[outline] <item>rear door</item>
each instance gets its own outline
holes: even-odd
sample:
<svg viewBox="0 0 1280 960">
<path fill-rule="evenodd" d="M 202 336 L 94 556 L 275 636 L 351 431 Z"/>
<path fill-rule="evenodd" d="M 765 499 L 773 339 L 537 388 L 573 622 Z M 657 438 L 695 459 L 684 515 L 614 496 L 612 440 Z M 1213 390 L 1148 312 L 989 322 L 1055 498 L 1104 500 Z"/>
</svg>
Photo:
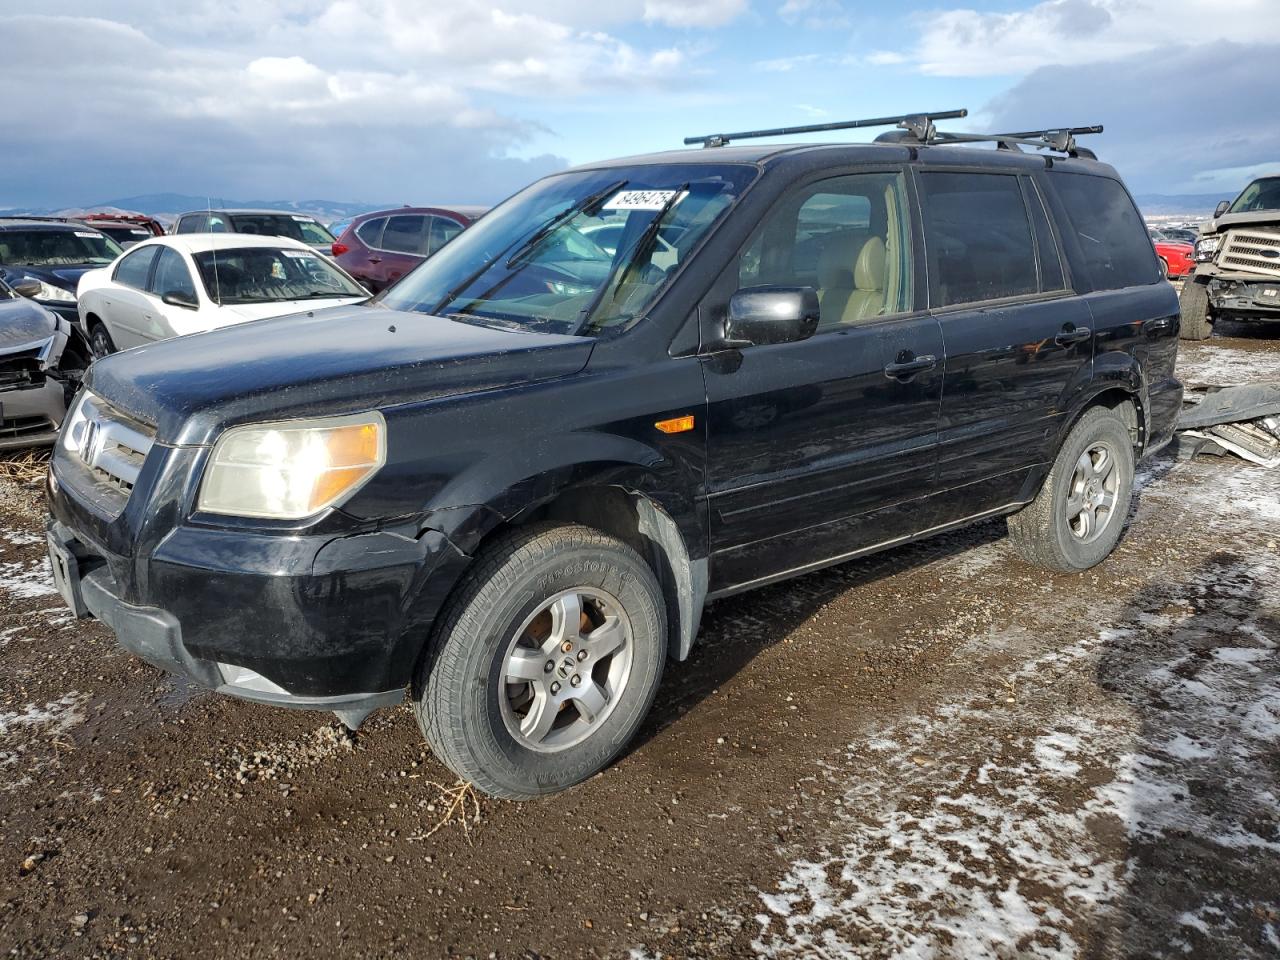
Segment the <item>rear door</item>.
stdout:
<svg viewBox="0 0 1280 960">
<path fill-rule="evenodd" d="M 357 279 L 376 293 L 385 287 L 385 273 L 380 265 L 385 261 L 381 249 L 382 238 L 387 222 L 387 217 L 379 217 L 362 222 L 355 230 L 355 236 L 364 249 L 359 249 L 359 256 L 342 259 L 343 266 Z"/>
<path fill-rule="evenodd" d="M 1072 387 L 1088 380 L 1091 374 L 1093 343 L 1089 308 L 1068 286 L 1057 239 L 1032 178 L 1013 172 L 925 168 L 918 172 L 933 312 L 940 324 L 947 354 L 939 433 L 937 524 L 947 524 L 1003 508 L 1017 502 L 1032 470 L 1050 459 Z"/>
<path fill-rule="evenodd" d="M 381 265 L 382 282 L 386 287 L 393 284 L 425 259 L 428 249 L 427 217 L 419 214 L 389 216 L 382 238 L 380 251 L 383 261 Z"/>
<path fill-rule="evenodd" d="M 704 359 L 708 404 L 708 474 L 712 552 L 711 591 L 727 591 L 830 562 L 923 529 L 935 467 L 938 410 L 942 381 L 942 343 L 937 320 L 914 306 L 922 300 L 906 174 L 900 168 L 820 179 L 797 188 L 780 199 L 716 284 L 702 308 L 704 316 L 721 319 L 734 290 L 765 284 L 815 287 L 823 310 L 817 334 L 802 342 L 720 351 Z"/>
</svg>

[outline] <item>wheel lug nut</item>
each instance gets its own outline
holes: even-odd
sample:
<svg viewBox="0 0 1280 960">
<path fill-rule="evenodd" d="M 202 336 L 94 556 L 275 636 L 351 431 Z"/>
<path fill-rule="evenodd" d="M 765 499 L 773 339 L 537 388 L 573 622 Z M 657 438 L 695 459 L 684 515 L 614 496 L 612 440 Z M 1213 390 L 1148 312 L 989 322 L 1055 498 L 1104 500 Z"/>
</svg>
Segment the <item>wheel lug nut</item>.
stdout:
<svg viewBox="0 0 1280 960">
<path fill-rule="evenodd" d="M 575 674 L 571 678 L 570 682 L 572 686 L 576 688 L 580 686 L 582 681 L 580 675 Z"/>
<path fill-rule="evenodd" d="M 562 651 L 566 653 L 572 651 L 573 645 L 572 641 L 565 640 L 562 644 Z"/>
<path fill-rule="evenodd" d="M 587 652 L 584 650 L 580 650 L 577 654 L 577 660 L 581 661 L 585 660 L 587 656 Z"/>
<path fill-rule="evenodd" d="M 553 660 L 548 660 L 544 666 L 544 672 L 549 673 L 554 670 L 555 664 Z"/>
<path fill-rule="evenodd" d="M 553 682 L 550 687 L 550 691 L 553 695 L 558 693 L 560 689 L 561 685 L 557 682 Z"/>
</svg>

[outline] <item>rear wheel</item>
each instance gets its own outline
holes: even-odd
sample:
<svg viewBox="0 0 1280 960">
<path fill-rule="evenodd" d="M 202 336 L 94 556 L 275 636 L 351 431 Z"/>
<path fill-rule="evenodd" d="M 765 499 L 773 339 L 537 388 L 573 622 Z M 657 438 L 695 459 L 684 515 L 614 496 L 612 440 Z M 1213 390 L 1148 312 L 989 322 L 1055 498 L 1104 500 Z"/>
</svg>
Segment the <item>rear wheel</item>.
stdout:
<svg viewBox="0 0 1280 960">
<path fill-rule="evenodd" d="M 1170 277 L 1168 261 L 1163 257 L 1158 257 L 1162 270 L 1162 276 L 1168 280 Z"/>
<path fill-rule="evenodd" d="M 1007 519 L 1010 536 L 1028 561 L 1059 571 L 1076 572 L 1094 567 L 1109 555 L 1120 538 L 1128 511 L 1134 476 L 1134 451 L 1128 427 L 1116 412 L 1103 406 L 1088 409 L 1069 433 L 1035 501 Z"/>
<path fill-rule="evenodd" d="M 1212 322 L 1209 315 L 1210 308 L 1206 284 L 1198 282 L 1191 275 L 1184 283 L 1180 296 L 1180 310 L 1181 314 L 1180 335 L 1181 339 L 1196 340 L 1208 339 L 1212 332 Z"/>
<path fill-rule="evenodd" d="M 617 540 L 584 526 L 569 525 L 518 530 L 487 547 L 458 587 L 415 682 L 416 715 L 425 736 L 436 755 L 461 777 L 493 796 L 520 799 L 561 791 L 603 769 L 630 740 L 653 702 L 666 656 L 666 617 L 660 586 L 651 569 L 634 550 Z"/>
<path fill-rule="evenodd" d="M 93 326 L 90 332 L 90 344 L 94 360 L 99 359 L 118 351 L 108 331 L 102 322 L 98 321 Z"/>
</svg>

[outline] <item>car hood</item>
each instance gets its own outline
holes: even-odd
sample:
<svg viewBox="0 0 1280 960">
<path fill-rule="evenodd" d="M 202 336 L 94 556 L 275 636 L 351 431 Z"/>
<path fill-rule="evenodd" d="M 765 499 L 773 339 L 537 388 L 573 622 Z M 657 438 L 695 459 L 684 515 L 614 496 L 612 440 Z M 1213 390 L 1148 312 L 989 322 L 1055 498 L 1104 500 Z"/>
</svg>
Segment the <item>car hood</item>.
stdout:
<svg viewBox="0 0 1280 960">
<path fill-rule="evenodd" d="M 0 353 L 6 354 L 39 348 L 52 337 L 57 329 L 57 319 L 55 315 L 37 304 L 24 298 L 0 300 Z"/>
<path fill-rule="evenodd" d="M 208 444 L 223 427 L 242 422 L 342 414 L 571 375 L 585 367 L 595 341 L 587 338 L 493 329 L 434 316 L 361 304 L 242 324 L 147 345 L 104 358 L 92 366 L 84 383 L 110 404 L 156 428 L 158 441 L 186 445 Z"/>
<path fill-rule="evenodd" d="M 290 301 L 277 301 L 264 303 L 238 304 L 227 305 L 220 308 L 216 314 L 227 314 L 231 317 L 224 322 L 241 322 L 245 320 L 259 320 L 296 314 L 302 312 L 312 312 L 337 306 L 347 306 L 357 304 L 368 299 L 367 295 L 360 297 L 334 298 L 322 300 Z"/>
<path fill-rule="evenodd" d="M 18 264 L 7 264 L 3 271 L 15 282 L 25 276 L 41 280 L 49 284 L 66 290 L 74 294 L 77 289 L 80 278 L 87 272 L 102 268 L 102 265 L 92 264 L 60 266 L 37 266 Z"/>
<path fill-rule="evenodd" d="M 1280 210 L 1269 210 L 1230 214 L 1226 214 L 1210 221 L 1202 236 L 1214 233 L 1219 233 L 1233 226 L 1246 226 L 1268 224 L 1273 224 L 1280 227 Z"/>
</svg>

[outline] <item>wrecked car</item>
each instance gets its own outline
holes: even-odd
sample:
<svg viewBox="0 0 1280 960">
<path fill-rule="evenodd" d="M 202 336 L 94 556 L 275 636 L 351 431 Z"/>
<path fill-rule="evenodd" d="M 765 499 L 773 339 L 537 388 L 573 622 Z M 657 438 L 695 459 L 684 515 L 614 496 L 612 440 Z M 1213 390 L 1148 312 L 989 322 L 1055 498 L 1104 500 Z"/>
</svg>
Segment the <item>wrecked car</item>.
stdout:
<svg viewBox="0 0 1280 960">
<path fill-rule="evenodd" d="M 90 361 L 88 344 L 77 327 L 28 298 L 38 292 L 36 281 L 28 280 L 19 284 L 17 290 L 0 279 L 0 450 L 52 444 L 64 418 L 68 403 L 77 388 Z"/>
<path fill-rule="evenodd" d="M 59 218 L 0 217 L 0 277 L 11 286 L 32 290 L 31 299 L 74 324 L 78 323 L 76 291 L 80 278 L 87 272 L 110 263 L 124 251 L 116 242 L 101 232 L 84 224 Z"/>
<path fill-rule="evenodd" d="M 1195 244 L 1195 271 L 1185 282 L 1180 298 L 1183 339 L 1201 340 L 1210 337 L 1215 320 L 1226 319 L 1255 322 L 1280 321 L 1280 176 L 1261 177 L 1248 185 L 1234 201 L 1222 201 Z"/>
<path fill-rule="evenodd" d="M 128 650 L 205 688 L 270 704 L 335 712 L 349 727 L 410 692 L 423 734 L 437 758 L 492 795 L 522 799 L 562 790 L 602 770 L 631 740 L 651 707 L 667 661 L 688 659 L 706 603 L 988 518 L 1007 517 L 1011 538 L 1033 563 L 1069 573 L 1091 569 L 1111 554 L 1127 521 L 1136 462 L 1170 442 L 1179 407 L 1177 304 L 1128 189 L 1067 130 L 975 136 L 940 133 L 929 116 L 850 122 L 843 127 L 901 124 L 874 144 L 725 144 L 779 131 L 694 138 L 705 147 L 585 165 L 545 177 L 504 202 L 371 302 L 238 325 L 114 354 L 93 364 L 54 450 L 48 480 L 48 547 L 58 590 L 77 615 L 101 619 Z M 623 221 L 612 250 L 580 237 Z"/>
</svg>

